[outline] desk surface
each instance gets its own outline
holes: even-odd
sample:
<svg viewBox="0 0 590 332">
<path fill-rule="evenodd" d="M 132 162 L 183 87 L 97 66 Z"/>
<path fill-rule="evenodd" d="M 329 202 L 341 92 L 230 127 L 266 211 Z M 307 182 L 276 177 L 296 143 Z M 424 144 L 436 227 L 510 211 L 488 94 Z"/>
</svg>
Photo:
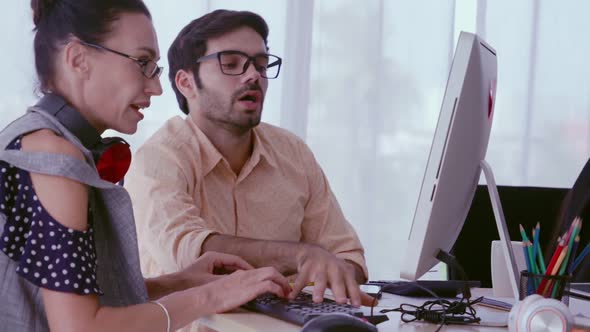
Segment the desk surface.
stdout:
<svg viewBox="0 0 590 332">
<path fill-rule="evenodd" d="M 240 310 L 228 313 L 209 316 L 200 319 L 199 322 L 207 326 L 207 330 L 220 331 L 243 331 L 247 332 L 262 331 L 300 331 L 302 327 L 279 320 L 263 314 Z M 438 327 L 438 325 L 414 322 L 415 323 L 405 323 L 400 320 L 400 314 L 396 312 L 388 313 L 389 320 L 378 325 L 378 331 L 400 331 L 404 332 L 423 331 L 435 331 Z M 375 310 L 398 307 L 402 303 L 422 304 L 425 299 L 420 299 L 397 296 L 383 293 L 384 296 Z M 487 331 L 485 332 L 507 331 L 506 327 L 497 327 L 474 325 L 466 325 L 464 326 L 455 325 L 441 329 L 443 331 Z M 488 320 L 499 322 L 509 313 L 481 306 L 477 306 L 478 316 Z M 582 312 L 586 317 L 590 316 L 590 306 L 583 302 L 574 298 L 570 298 L 570 309 L 574 315 Z M 476 289 L 473 296 L 490 295 L 492 290 L 487 289 Z M 362 308 L 368 312 L 371 308 Z"/>
</svg>

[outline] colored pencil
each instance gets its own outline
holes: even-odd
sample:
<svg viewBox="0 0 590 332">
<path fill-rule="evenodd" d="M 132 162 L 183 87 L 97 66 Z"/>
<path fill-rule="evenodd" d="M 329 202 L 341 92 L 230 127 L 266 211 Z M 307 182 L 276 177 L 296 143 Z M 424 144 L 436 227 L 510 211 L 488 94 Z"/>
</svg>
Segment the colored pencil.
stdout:
<svg viewBox="0 0 590 332">
<path fill-rule="evenodd" d="M 543 275 L 544 274 L 546 273 L 546 267 L 545 263 L 542 249 L 540 245 L 540 243 L 537 252 L 537 258 L 539 265 L 540 271 Z"/>
<path fill-rule="evenodd" d="M 575 217 L 571 224 L 570 223 L 570 227 L 567 231 L 567 234 L 566 239 L 569 239 L 572 234 L 572 233 L 576 227 L 580 219 L 579 217 Z"/>
<path fill-rule="evenodd" d="M 530 264 L 530 260 L 528 250 L 528 246 L 526 242 L 522 242 L 523 251 L 527 268 L 527 270 L 530 275 L 528 278 L 527 283 L 527 296 L 533 294 L 535 289 L 535 285 L 533 283 L 534 275 L 533 277 L 534 272 L 533 272 Z"/>
<path fill-rule="evenodd" d="M 546 268 L 542 249 L 539 241 L 540 235 L 540 224 L 538 221 L 535 228 L 536 229 L 535 236 L 536 236 L 535 241 L 536 251 L 535 249 L 536 254 L 535 258 L 538 262 L 540 273 L 544 274 L 545 272 L 546 274 Z"/>
<path fill-rule="evenodd" d="M 546 275 L 551 275 L 551 273 L 555 267 L 559 258 L 564 247 L 564 243 L 563 239 L 560 238 L 558 246 L 551 259 L 548 266 L 547 267 Z M 543 278 L 540 285 L 537 289 L 537 294 L 544 296 L 547 286 L 548 279 L 547 278 Z"/>
<path fill-rule="evenodd" d="M 535 227 L 534 227 L 532 232 L 533 236 L 533 250 L 534 258 L 536 258 L 537 253 L 539 246 L 539 239 L 540 225 L 538 221 Z"/>
<path fill-rule="evenodd" d="M 580 222 L 579 218 L 575 218 L 573 225 L 573 229 L 567 245 L 567 252 L 563 263 L 559 270 L 558 274 L 562 276 L 565 272 L 568 265 L 568 264 L 574 244 L 576 238 L 578 233 L 578 226 Z"/>
<path fill-rule="evenodd" d="M 525 259 L 525 262 L 527 267 L 527 271 L 530 273 L 532 273 L 529 256 L 528 252 L 527 243 L 525 242 L 521 242 Z"/>
<path fill-rule="evenodd" d="M 565 241 L 564 240 L 560 238 L 558 245 L 547 267 L 547 275 L 550 275 L 552 271 L 561 252 L 565 245 Z"/>
<path fill-rule="evenodd" d="M 580 265 L 582 261 L 589 252 L 590 254 L 590 243 L 588 243 L 584 249 L 582 251 L 576 258 L 574 262 L 574 264 L 572 268 L 572 272 L 576 270 L 576 268 Z"/>
<path fill-rule="evenodd" d="M 568 268 L 568 274 L 570 274 L 570 276 L 573 272 L 574 261 L 576 256 L 577 250 L 579 246 L 580 239 L 579 235 L 575 237 L 574 244 L 574 248 L 573 246 L 570 262 Z"/>
<path fill-rule="evenodd" d="M 533 251 L 533 246 L 532 242 L 528 241 L 527 242 L 528 258 L 530 262 L 530 265 L 532 273 L 537 274 L 539 274 L 540 273 L 535 262 Z"/>
<path fill-rule="evenodd" d="M 557 260 L 552 270 L 550 275 L 552 276 L 556 276 L 561 265 L 566 255 L 567 250 L 563 247 Z M 553 288 L 553 284 L 554 284 L 553 280 L 549 280 L 546 284 L 544 288 L 542 288 L 542 296 L 547 297 L 551 295 L 551 292 Z M 548 279 L 544 279 L 544 281 L 546 280 Z"/>
<path fill-rule="evenodd" d="M 521 225 L 523 224 L 519 224 L 519 228 L 523 242 L 528 242 L 529 240 L 527 236 L 523 226 Z"/>
<path fill-rule="evenodd" d="M 571 258 L 571 253 L 573 249 L 575 242 L 575 238 L 580 238 L 576 235 L 578 234 L 580 221 L 577 217 L 572 224 L 573 228 L 567 247 L 567 251 L 564 259 L 560 267 L 557 275 L 563 276 L 569 264 L 568 263 Z M 553 287 L 551 297 L 556 299 L 558 291 L 561 286 L 561 284 L 558 280 Z"/>
<path fill-rule="evenodd" d="M 532 246 L 527 245 L 526 248 L 527 252 L 528 250 L 528 255 L 524 257 L 528 257 L 528 263 L 529 261 L 528 270 L 532 273 L 538 273 L 535 268 L 533 250 Z M 523 226 L 521 225 L 523 224 L 519 224 L 519 228 L 523 242 L 526 245 L 527 243 L 531 243 L 527 236 Z"/>
</svg>

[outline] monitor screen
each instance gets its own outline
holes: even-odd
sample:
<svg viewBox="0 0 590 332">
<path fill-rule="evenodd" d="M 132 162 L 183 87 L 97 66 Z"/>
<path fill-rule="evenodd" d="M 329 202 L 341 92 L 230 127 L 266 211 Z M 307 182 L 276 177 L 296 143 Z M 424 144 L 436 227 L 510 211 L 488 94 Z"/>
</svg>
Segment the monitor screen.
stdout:
<svg viewBox="0 0 590 332">
<path fill-rule="evenodd" d="M 479 179 L 481 171 L 480 162 L 485 158 L 492 122 L 496 88 L 497 62 L 495 50 L 474 34 L 461 32 L 457 44 L 422 184 L 408 241 L 406 252 L 400 275 L 403 279 L 416 280 L 438 263 L 436 256 L 439 250 L 450 251 L 461 230 L 471 204 Z"/>
</svg>

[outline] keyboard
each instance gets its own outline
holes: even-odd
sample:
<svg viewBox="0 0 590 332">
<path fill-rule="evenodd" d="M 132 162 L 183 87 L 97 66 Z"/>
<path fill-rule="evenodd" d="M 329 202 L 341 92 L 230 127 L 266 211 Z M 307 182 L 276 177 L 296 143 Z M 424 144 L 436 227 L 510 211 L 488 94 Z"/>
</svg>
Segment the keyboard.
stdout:
<svg viewBox="0 0 590 332">
<path fill-rule="evenodd" d="M 363 317 L 362 309 L 354 307 L 348 304 L 339 304 L 329 298 L 320 303 L 314 303 L 312 299 L 312 295 L 302 291 L 294 300 L 283 299 L 271 294 L 262 295 L 242 306 L 243 308 L 265 314 L 281 320 L 293 323 L 297 325 L 302 326 L 310 320 L 322 314 L 337 313 L 342 313 L 358 317 Z"/>
</svg>

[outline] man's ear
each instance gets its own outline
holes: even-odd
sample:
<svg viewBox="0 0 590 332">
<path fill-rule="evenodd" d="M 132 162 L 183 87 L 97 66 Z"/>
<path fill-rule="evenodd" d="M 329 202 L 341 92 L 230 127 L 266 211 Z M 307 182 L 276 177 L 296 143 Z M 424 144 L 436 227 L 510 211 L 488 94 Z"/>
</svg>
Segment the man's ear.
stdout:
<svg viewBox="0 0 590 332">
<path fill-rule="evenodd" d="M 186 99 L 195 99 L 197 91 L 193 73 L 190 71 L 188 71 L 181 69 L 176 72 L 175 78 L 175 83 L 178 90 L 183 94 Z"/>
<path fill-rule="evenodd" d="M 87 48 L 77 41 L 71 40 L 64 48 L 64 55 L 63 59 L 66 70 L 78 76 L 84 78 L 88 78 L 90 71 L 90 65 L 88 59 L 88 52 Z"/>
</svg>

